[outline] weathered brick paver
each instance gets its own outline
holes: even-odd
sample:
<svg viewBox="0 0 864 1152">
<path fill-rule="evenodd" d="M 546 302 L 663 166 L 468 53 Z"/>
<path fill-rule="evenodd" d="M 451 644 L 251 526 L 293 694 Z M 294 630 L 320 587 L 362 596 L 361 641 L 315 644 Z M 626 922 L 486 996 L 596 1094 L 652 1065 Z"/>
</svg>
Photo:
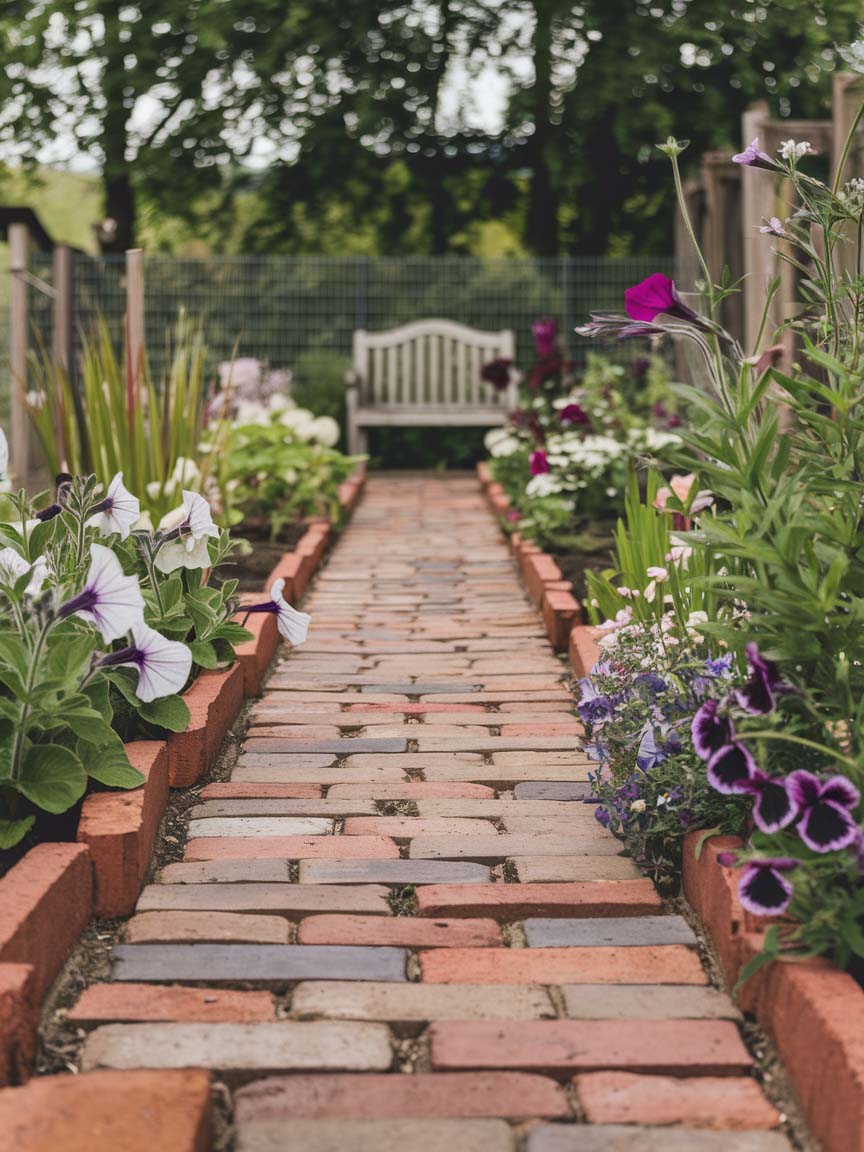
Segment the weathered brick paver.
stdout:
<svg viewBox="0 0 864 1152">
<path fill-rule="evenodd" d="M 219 1098 L 234 1107 L 235 1152 L 683 1152 L 789 1152 L 776 1112 L 761 1094 L 730 998 L 710 984 L 687 922 L 667 911 L 652 885 L 593 818 L 589 774 L 566 667 L 555 655 L 473 476 L 377 476 L 304 605 L 314 619 L 307 645 L 282 659 L 251 711 L 248 735 L 229 780 L 204 786 L 192 810 L 182 859 L 155 874 L 113 954 L 113 980 L 87 989 L 69 1015 L 73 1025 L 87 1030 L 81 1078 L 132 1075 L 131 1069 L 204 1068 L 223 1084 Z"/>
</svg>

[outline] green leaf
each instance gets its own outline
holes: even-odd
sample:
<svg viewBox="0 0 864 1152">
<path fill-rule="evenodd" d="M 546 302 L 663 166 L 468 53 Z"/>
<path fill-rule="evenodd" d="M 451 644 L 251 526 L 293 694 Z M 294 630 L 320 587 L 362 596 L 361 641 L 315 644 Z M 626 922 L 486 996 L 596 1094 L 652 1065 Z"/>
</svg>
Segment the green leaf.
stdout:
<svg viewBox="0 0 864 1152">
<path fill-rule="evenodd" d="M 106 678 L 102 677 L 92 681 L 83 689 L 83 693 L 89 699 L 92 706 L 101 716 L 109 725 L 113 717 L 113 710 L 110 703 L 109 692 L 109 683 Z"/>
<path fill-rule="evenodd" d="M 704 831 L 702 835 L 697 842 L 694 852 L 694 857 L 697 861 L 700 859 L 706 843 L 712 837 L 718 834 L 720 830 L 719 827 L 715 826 Z"/>
<path fill-rule="evenodd" d="M 116 669 L 107 674 L 107 678 L 127 702 L 137 709 L 142 704 L 136 694 L 137 678 L 133 672 L 120 669 Z"/>
<path fill-rule="evenodd" d="M 187 705 L 180 696 L 172 695 L 142 705 L 139 700 L 139 715 L 147 722 L 170 731 L 179 732 L 185 731 L 190 721 L 190 713 Z"/>
<path fill-rule="evenodd" d="M 65 636 L 59 638 L 49 649 L 47 666 L 50 676 L 59 680 L 62 684 L 77 687 L 84 674 L 95 646 L 96 635 Z"/>
<path fill-rule="evenodd" d="M 19 820 L 10 820 L 0 819 L 0 850 L 6 850 L 12 848 L 22 840 L 35 822 L 35 816 L 31 815 Z"/>
<path fill-rule="evenodd" d="M 194 661 L 198 665 L 206 669 L 214 669 L 218 667 L 219 660 L 215 649 L 209 641 L 195 640 L 188 643 Z"/>
<path fill-rule="evenodd" d="M 68 810 L 83 794 L 86 788 L 87 775 L 78 757 L 70 750 L 57 745 L 32 745 L 25 755 L 17 783 L 18 790 L 39 807 L 46 811 L 57 814 Z"/>
<path fill-rule="evenodd" d="M 117 744 L 100 747 L 88 747 L 80 742 L 78 750 L 84 761 L 85 770 L 89 776 L 106 786 L 124 789 L 133 789 L 142 785 L 146 777 L 130 764 L 125 748 L 118 737 Z"/>
<path fill-rule="evenodd" d="M 102 715 L 95 709 L 81 709 L 70 711 L 63 709 L 59 717 L 72 731 L 75 735 L 98 747 L 107 744 L 114 734 Z"/>
</svg>

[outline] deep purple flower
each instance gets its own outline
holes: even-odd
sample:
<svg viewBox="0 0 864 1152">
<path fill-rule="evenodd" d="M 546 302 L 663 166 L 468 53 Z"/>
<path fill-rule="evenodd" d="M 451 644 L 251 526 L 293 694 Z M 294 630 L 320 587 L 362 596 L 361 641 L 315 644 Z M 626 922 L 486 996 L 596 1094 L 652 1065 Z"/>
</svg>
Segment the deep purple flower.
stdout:
<svg viewBox="0 0 864 1152">
<path fill-rule="evenodd" d="M 587 677 L 580 681 L 581 694 L 577 709 L 583 721 L 588 722 L 595 722 L 612 714 L 613 710 L 610 698 L 597 692 L 590 677 Z"/>
<path fill-rule="evenodd" d="M 755 915 L 777 915 L 782 913 L 788 908 L 793 896 L 793 887 L 783 873 L 793 871 L 799 863 L 790 857 L 750 860 L 743 868 L 739 883 L 739 898 L 743 907 Z"/>
<path fill-rule="evenodd" d="M 736 154 L 732 157 L 733 162 L 738 164 L 747 166 L 756 164 L 760 162 L 771 164 L 771 158 L 759 149 L 759 140 L 758 136 L 740 153 Z"/>
<path fill-rule="evenodd" d="M 497 358 L 484 365 L 481 370 L 481 379 L 491 384 L 499 391 L 504 391 L 510 384 L 513 377 L 513 360 L 502 358 Z"/>
<path fill-rule="evenodd" d="M 734 738 L 734 730 L 730 719 L 719 711 L 719 702 L 715 699 L 708 699 L 703 703 L 694 716 L 691 727 L 691 731 L 695 752 L 704 760 L 708 760 L 719 750 L 730 744 Z"/>
<path fill-rule="evenodd" d="M 702 323 L 702 318 L 684 303 L 673 281 L 662 273 L 654 273 L 638 284 L 625 290 L 625 306 L 627 314 L 632 320 L 642 323 L 652 323 L 658 315 L 669 315 L 695 323 Z"/>
<path fill-rule="evenodd" d="M 631 374 L 637 382 L 643 382 L 651 366 L 651 361 L 645 357 L 639 357 L 633 361 L 630 367 Z"/>
<path fill-rule="evenodd" d="M 588 426 L 591 424 L 591 419 L 581 406 L 576 403 L 569 403 L 562 408 L 559 414 L 559 419 L 561 423 L 565 425 Z"/>
<path fill-rule="evenodd" d="M 713 754 L 707 765 L 707 777 L 712 786 L 719 792 L 726 794 L 739 794 L 747 790 L 747 785 L 752 778 L 756 766 L 750 753 L 742 744 L 735 742 L 723 747 Z"/>
<path fill-rule="evenodd" d="M 550 471 L 546 452 L 542 450 L 536 450 L 531 454 L 530 461 L 530 469 L 532 476 L 547 473 Z"/>
<path fill-rule="evenodd" d="M 692 822 L 693 818 L 692 812 L 688 809 L 681 808 L 678 812 L 679 825 L 683 828 L 689 827 Z"/>
<path fill-rule="evenodd" d="M 805 770 L 797 770 L 787 777 L 787 786 L 791 799 L 798 806 L 800 818 L 796 828 L 805 844 L 815 852 L 822 853 L 843 849 L 856 842 L 859 832 L 852 813 L 860 801 L 860 793 L 847 777 L 840 775 L 831 776 L 824 780 Z"/>
<path fill-rule="evenodd" d="M 753 817 L 758 828 L 767 834 L 773 834 L 788 826 L 798 814 L 798 803 L 790 796 L 786 780 L 769 776 L 756 767 L 752 772 L 750 780 L 739 789 L 756 797 L 753 809 Z"/>
<path fill-rule="evenodd" d="M 752 715 L 764 715 L 773 711 L 776 703 L 775 694 L 784 690 L 780 674 L 776 664 L 761 655 L 756 643 L 748 643 L 746 649 L 750 676 L 746 684 L 735 692 L 735 698 L 740 707 Z"/>
<path fill-rule="evenodd" d="M 61 505 L 55 503 L 36 513 L 34 518 L 41 522 L 49 521 L 59 515 L 63 510 Z"/>
<path fill-rule="evenodd" d="M 552 357 L 557 352 L 557 322 L 552 318 L 542 318 L 533 322 L 531 329 L 537 357 L 542 360 Z"/>
<path fill-rule="evenodd" d="M 605 806 L 598 806 L 594 811 L 594 817 L 602 826 L 608 828 L 611 820 L 610 814 L 608 810 Z"/>
</svg>

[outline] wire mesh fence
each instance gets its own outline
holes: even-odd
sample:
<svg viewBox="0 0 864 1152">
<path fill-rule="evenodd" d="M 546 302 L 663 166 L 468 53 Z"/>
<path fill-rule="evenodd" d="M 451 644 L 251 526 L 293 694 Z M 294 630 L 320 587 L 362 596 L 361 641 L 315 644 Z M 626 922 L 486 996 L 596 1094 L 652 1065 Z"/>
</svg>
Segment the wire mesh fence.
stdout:
<svg viewBox="0 0 864 1152">
<path fill-rule="evenodd" d="M 625 288 L 654 271 L 672 272 L 672 260 L 634 257 L 623 259 L 490 259 L 447 257 L 219 257 L 192 259 L 149 256 L 145 268 L 146 349 L 154 373 L 164 367 L 168 335 L 182 308 L 190 316 L 202 318 L 212 369 L 234 354 L 255 357 L 276 369 L 295 368 L 309 357 L 349 358 L 354 329 L 378 330 L 424 317 L 440 317 L 491 330 L 511 328 L 516 332 L 517 360 L 527 366 L 533 357 L 530 323 L 539 316 L 556 316 L 570 357 L 580 362 L 590 345 L 574 335 L 573 328 L 593 310 L 621 311 Z M 125 265 L 123 256 L 92 257 L 75 254 L 72 278 L 72 323 L 76 352 L 80 352 L 81 337 L 102 316 L 118 345 L 122 342 L 125 305 Z M 51 300 L 34 288 L 31 292 L 31 318 L 46 347 L 51 347 Z M 50 284 L 51 257 L 39 255 L 32 260 L 33 273 Z"/>
</svg>

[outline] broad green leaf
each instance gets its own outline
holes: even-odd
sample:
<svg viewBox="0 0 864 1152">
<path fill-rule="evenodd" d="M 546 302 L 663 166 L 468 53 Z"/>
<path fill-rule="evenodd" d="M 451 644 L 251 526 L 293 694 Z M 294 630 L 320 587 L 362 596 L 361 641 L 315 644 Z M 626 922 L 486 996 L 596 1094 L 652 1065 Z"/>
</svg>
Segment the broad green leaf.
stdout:
<svg viewBox="0 0 864 1152">
<path fill-rule="evenodd" d="M 35 822 L 35 816 L 31 815 L 19 820 L 10 820 L 0 819 L 0 850 L 7 850 L 18 844 L 29 831 Z"/>
<path fill-rule="evenodd" d="M 138 703 L 138 710 L 141 717 L 149 723 L 170 731 L 179 732 L 185 731 L 189 724 L 190 714 L 188 707 L 180 696 L 172 695 L 144 704 Z"/>
<path fill-rule="evenodd" d="M 18 790 L 39 807 L 54 814 L 66 811 L 82 796 L 86 788 L 87 775 L 78 757 L 70 750 L 57 745 L 32 745 L 25 755 L 17 783 Z"/>
</svg>

